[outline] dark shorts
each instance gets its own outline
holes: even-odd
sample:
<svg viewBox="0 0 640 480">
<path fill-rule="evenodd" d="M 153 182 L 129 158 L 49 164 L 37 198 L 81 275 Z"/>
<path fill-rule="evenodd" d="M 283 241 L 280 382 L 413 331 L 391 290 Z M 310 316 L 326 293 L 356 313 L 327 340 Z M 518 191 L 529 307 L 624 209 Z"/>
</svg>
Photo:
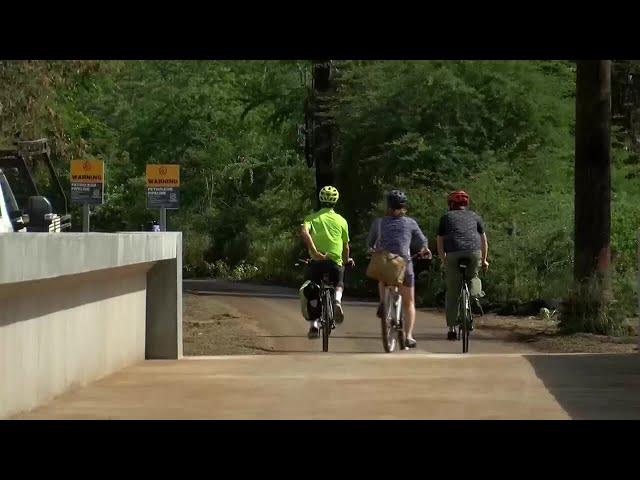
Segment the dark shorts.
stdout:
<svg viewBox="0 0 640 480">
<path fill-rule="evenodd" d="M 409 259 L 407 263 L 403 285 L 406 287 L 413 287 L 415 284 L 415 277 L 414 273 L 413 262 Z"/>
<path fill-rule="evenodd" d="M 403 284 L 406 287 L 413 287 L 415 284 L 415 277 L 413 271 L 409 271 L 408 267 L 406 273 L 405 271 L 405 276 Z"/>
<path fill-rule="evenodd" d="M 331 284 L 335 287 L 344 287 L 344 268 L 340 266 L 331 260 L 324 260 L 322 261 L 314 261 L 310 262 L 308 271 L 307 278 L 315 283 L 320 284 L 324 274 L 328 274 Z"/>
</svg>

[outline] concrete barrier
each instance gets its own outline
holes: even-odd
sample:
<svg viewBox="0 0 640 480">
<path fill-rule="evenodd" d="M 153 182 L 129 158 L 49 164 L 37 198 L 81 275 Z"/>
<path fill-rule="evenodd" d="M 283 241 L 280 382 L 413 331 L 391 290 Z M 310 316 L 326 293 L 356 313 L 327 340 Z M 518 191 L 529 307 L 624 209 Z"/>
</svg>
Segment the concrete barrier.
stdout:
<svg viewBox="0 0 640 480">
<path fill-rule="evenodd" d="M 176 359 L 182 357 L 182 233 L 64 233 L 60 234 L 18 233 L 0 234 L 0 418 L 5 418 L 18 412 L 31 409 L 72 388 L 86 384 L 146 358 Z"/>
</svg>

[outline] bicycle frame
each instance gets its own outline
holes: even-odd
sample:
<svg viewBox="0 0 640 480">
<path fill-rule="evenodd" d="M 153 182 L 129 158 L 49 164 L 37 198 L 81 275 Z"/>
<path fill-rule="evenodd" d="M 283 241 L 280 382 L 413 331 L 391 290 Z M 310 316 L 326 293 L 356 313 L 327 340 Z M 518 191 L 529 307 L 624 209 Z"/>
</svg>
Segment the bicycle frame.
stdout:
<svg viewBox="0 0 640 480">
<path fill-rule="evenodd" d="M 320 318 L 317 320 L 322 333 L 323 347 L 323 352 L 328 352 L 328 338 L 331 332 L 335 327 L 335 323 L 333 319 L 334 311 L 333 311 L 335 300 L 335 288 L 332 284 L 327 274 L 324 274 L 321 279 L 319 286 L 319 300 L 321 308 Z M 294 266 L 299 267 L 303 265 L 309 266 L 311 259 L 300 259 Z"/>
<path fill-rule="evenodd" d="M 402 297 L 397 286 L 386 286 L 385 289 L 384 305 L 394 305 L 394 316 L 393 320 L 398 321 L 400 320 L 401 313 L 402 307 Z"/>
<path fill-rule="evenodd" d="M 394 352 L 396 345 L 396 339 L 401 349 L 405 349 L 405 336 L 402 312 L 402 298 L 398 286 L 385 286 L 385 290 L 383 302 L 384 307 L 381 321 L 383 346 L 385 351 L 388 353 Z"/>
<path fill-rule="evenodd" d="M 335 293 L 335 288 L 329 280 L 328 276 L 324 275 L 320 284 L 320 299 L 322 307 L 319 322 L 322 333 L 323 348 L 323 352 L 328 352 L 328 341 L 330 333 L 335 327 L 335 323 L 333 317 L 334 313 Z"/>
<path fill-rule="evenodd" d="M 472 319 L 471 304 L 471 299 L 466 274 L 467 268 L 461 268 L 463 276 L 461 290 L 458 299 L 458 304 L 457 317 L 459 321 L 458 328 L 458 339 L 462 339 L 463 345 L 463 353 L 468 353 L 469 336 Z"/>
<path fill-rule="evenodd" d="M 458 316 L 459 318 L 461 312 L 460 311 L 461 304 L 463 303 L 463 296 L 465 305 L 464 308 L 470 308 L 470 294 L 467 282 L 463 279 L 461 290 L 459 294 L 458 301 Z"/>
<path fill-rule="evenodd" d="M 382 299 L 382 303 L 384 307 L 381 317 L 382 341 L 385 352 L 390 353 L 395 350 L 397 344 L 401 350 L 407 349 L 406 344 L 406 333 L 404 329 L 402 296 L 399 287 L 395 285 L 385 285 L 384 290 L 384 295 Z M 419 257 L 420 253 L 410 256 L 409 262 Z"/>
</svg>

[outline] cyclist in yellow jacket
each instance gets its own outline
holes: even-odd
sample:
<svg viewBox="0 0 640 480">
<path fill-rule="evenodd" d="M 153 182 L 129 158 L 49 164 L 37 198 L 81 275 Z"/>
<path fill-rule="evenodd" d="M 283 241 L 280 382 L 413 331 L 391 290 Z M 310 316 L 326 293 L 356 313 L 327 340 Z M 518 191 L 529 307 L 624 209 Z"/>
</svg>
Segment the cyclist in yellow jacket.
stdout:
<svg viewBox="0 0 640 480">
<path fill-rule="evenodd" d="M 308 274 L 309 280 L 319 284 L 324 274 L 328 274 L 329 278 L 335 289 L 335 307 L 334 318 L 337 323 L 342 323 L 344 316 L 341 300 L 344 288 L 344 265 L 354 263 L 350 256 L 348 223 L 340 214 L 335 212 L 334 208 L 339 198 L 339 191 L 334 186 L 324 186 L 319 193 L 321 209 L 307 216 L 301 226 L 300 233 L 312 259 Z M 319 331 L 317 319 L 309 319 L 311 324 L 308 333 L 309 338 L 319 338 Z"/>
</svg>

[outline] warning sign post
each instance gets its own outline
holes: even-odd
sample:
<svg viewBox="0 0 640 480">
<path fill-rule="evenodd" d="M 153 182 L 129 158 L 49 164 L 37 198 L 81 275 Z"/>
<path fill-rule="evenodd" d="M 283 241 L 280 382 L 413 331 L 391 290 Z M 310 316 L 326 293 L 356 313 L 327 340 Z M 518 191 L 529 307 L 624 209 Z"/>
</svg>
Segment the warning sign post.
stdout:
<svg viewBox="0 0 640 480">
<path fill-rule="evenodd" d="M 156 164 L 146 164 L 146 173 L 147 209 L 160 209 L 160 227 L 161 231 L 166 231 L 166 209 L 179 209 L 180 194 L 179 196 L 180 178 L 179 165 L 169 164 L 162 165 Z"/>
<path fill-rule="evenodd" d="M 71 202 L 83 204 L 83 231 L 88 232 L 89 228 L 90 205 L 100 205 L 104 203 L 104 162 L 101 160 L 72 160 L 70 168 L 71 182 Z"/>
</svg>

